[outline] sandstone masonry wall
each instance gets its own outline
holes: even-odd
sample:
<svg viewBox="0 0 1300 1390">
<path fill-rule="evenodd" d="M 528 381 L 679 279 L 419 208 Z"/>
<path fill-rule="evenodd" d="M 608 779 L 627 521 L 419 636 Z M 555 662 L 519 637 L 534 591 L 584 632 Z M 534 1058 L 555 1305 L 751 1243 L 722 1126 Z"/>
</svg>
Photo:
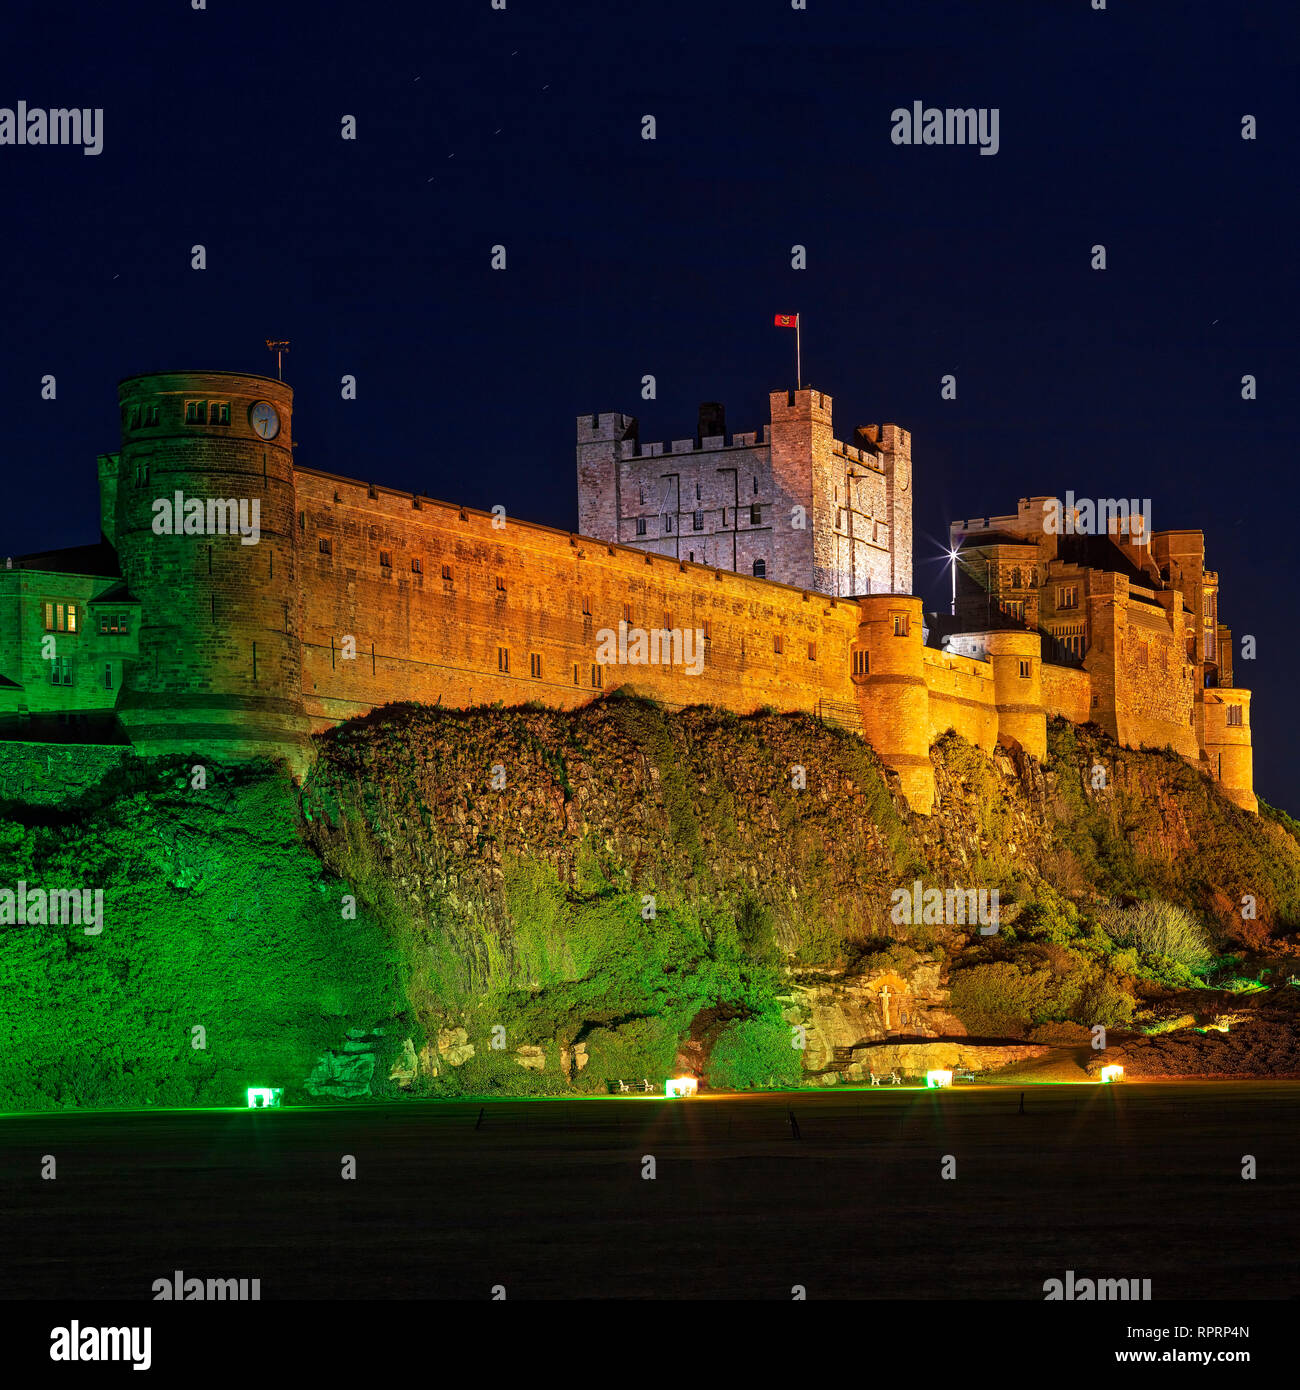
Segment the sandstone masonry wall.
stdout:
<svg viewBox="0 0 1300 1390">
<path fill-rule="evenodd" d="M 713 703 L 746 713 L 764 707 L 815 712 L 821 700 L 853 705 L 849 650 L 860 620 L 856 604 L 511 520 L 498 529 L 490 515 L 302 469 L 295 471 L 302 570 L 303 696 L 315 729 L 392 701 L 415 700 L 451 707 L 536 701 L 561 707 L 577 706 L 623 685 L 676 704 Z M 704 634 L 698 673 L 688 664 L 603 664 L 599 658 L 622 626 L 630 643 L 636 633 Z M 355 642 L 355 658 L 346 656 L 348 638 Z"/>
</svg>

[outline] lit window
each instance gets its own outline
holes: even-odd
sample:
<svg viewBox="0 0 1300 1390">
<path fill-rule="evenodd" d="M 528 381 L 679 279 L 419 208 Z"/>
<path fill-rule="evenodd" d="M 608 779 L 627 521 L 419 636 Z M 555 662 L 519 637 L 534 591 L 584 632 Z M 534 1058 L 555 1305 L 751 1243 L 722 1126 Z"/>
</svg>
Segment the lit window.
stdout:
<svg viewBox="0 0 1300 1390">
<path fill-rule="evenodd" d="M 72 603 L 46 602 L 44 606 L 45 614 L 45 630 L 74 633 L 78 630 L 76 605 Z"/>
</svg>

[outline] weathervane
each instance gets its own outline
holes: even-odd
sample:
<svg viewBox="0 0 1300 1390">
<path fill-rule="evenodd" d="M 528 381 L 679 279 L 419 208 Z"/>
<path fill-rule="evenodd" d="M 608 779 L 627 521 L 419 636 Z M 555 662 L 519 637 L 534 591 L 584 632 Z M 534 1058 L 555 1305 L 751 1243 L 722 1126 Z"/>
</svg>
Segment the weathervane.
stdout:
<svg viewBox="0 0 1300 1390">
<path fill-rule="evenodd" d="M 288 340 L 282 341 L 266 340 L 266 346 L 268 350 L 276 353 L 277 359 L 277 378 L 282 381 L 282 355 L 289 350 L 290 344 Z"/>
</svg>

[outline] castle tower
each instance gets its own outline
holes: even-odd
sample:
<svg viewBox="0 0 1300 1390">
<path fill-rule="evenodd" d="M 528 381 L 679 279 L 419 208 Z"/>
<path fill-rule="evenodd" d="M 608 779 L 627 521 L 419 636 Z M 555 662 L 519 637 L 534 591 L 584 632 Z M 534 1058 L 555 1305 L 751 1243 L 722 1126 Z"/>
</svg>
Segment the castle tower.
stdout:
<svg viewBox="0 0 1300 1390">
<path fill-rule="evenodd" d="M 835 520 L 829 481 L 833 470 L 832 398 L 829 394 L 809 388 L 769 392 L 770 413 L 771 472 L 775 512 L 779 522 L 775 543 L 777 570 L 789 582 L 824 593 L 836 593 Z M 794 507 L 803 507 L 803 528 L 790 524 Z"/>
<path fill-rule="evenodd" d="M 923 672 L 923 600 L 909 596 L 881 595 L 858 598 L 861 619 L 853 654 L 853 681 L 865 736 L 887 766 L 899 776 L 901 788 L 912 810 L 929 816 L 934 800 L 933 768 L 929 755 L 929 692 Z"/>
<path fill-rule="evenodd" d="M 1253 758 L 1250 722 L 1250 692 L 1239 688 L 1227 687 L 1206 690 L 1197 711 L 1201 714 L 1201 737 L 1207 771 L 1218 781 L 1224 794 L 1237 805 L 1252 812 L 1258 812 L 1258 802 L 1253 790 Z"/>
<path fill-rule="evenodd" d="M 115 491 L 113 537 L 128 587 L 141 604 L 138 660 L 125 674 L 117 711 L 134 744 L 147 754 L 193 752 L 213 757 L 284 756 L 299 775 L 309 762 L 308 722 L 303 707 L 295 566 L 295 498 L 292 459 L 292 390 L 277 380 L 245 374 L 198 371 L 137 376 L 119 383 L 123 438 L 114 479 L 100 478 Z"/>
<path fill-rule="evenodd" d="M 886 479 L 887 517 L 891 545 L 892 589 L 894 593 L 912 593 L 912 468 L 910 431 L 893 424 L 886 424 L 881 427 L 879 443 L 885 465 Z"/>
<path fill-rule="evenodd" d="M 1015 740 L 1028 753 L 1040 761 L 1046 757 L 1046 716 L 1042 698 L 1041 639 L 1037 633 L 1009 631 L 992 631 L 986 634 L 987 659 L 992 665 L 999 740 Z"/>
<path fill-rule="evenodd" d="M 639 424 L 634 417 L 615 412 L 577 416 L 578 531 L 581 535 L 612 541 L 620 540 L 619 526 L 622 505 L 620 460 L 623 440 L 635 446 Z"/>
</svg>

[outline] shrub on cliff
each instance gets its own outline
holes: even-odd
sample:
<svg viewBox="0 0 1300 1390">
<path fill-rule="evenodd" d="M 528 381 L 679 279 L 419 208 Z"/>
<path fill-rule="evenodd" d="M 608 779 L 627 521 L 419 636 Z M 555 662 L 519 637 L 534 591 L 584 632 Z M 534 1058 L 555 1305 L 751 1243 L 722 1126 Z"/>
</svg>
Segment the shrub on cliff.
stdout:
<svg viewBox="0 0 1300 1390">
<path fill-rule="evenodd" d="M 1211 945 L 1200 922 L 1186 909 L 1167 902 L 1152 899 L 1125 907 L 1106 906 L 1097 912 L 1098 921 L 1111 939 L 1121 946 L 1132 946 L 1143 956 L 1171 961 L 1190 968 L 1203 967 L 1213 956 Z"/>
<path fill-rule="evenodd" d="M 714 1043 L 706 1065 L 706 1080 L 711 1088 L 736 1090 L 751 1089 L 769 1085 L 788 1086 L 797 1084 L 800 1078 L 802 1054 L 792 1044 L 792 1030 L 779 1015 L 765 1015 L 747 1019 L 736 1019 L 727 1024 Z"/>
<path fill-rule="evenodd" d="M 605 1091 L 609 1081 L 645 1079 L 660 1082 L 672 1073 L 678 1045 L 678 1030 L 676 1022 L 661 1018 L 645 1017 L 621 1022 L 615 1026 L 593 1028 L 585 1037 L 588 1062 L 577 1079 L 580 1089 Z"/>
<path fill-rule="evenodd" d="M 1024 970 L 1014 961 L 995 961 L 958 970 L 951 977 L 950 1008 L 961 1020 L 973 1036 L 998 1037 L 1022 1037 L 1032 1022 L 1040 1017 L 1047 998 L 1050 975 L 1046 969 Z"/>
<path fill-rule="evenodd" d="M 1017 947 L 1015 958 L 989 961 L 955 970 L 951 978 L 950 1007 L 973 1035 L 1023 1037 L 1036 1025 L 1055 1023 L 1119 1027 L 1130 1021 L 1136 1002 L 1123 979 L 1105 960 L 1092 960 L 1073 948 L 1051 944 Z"/>
</svg>

